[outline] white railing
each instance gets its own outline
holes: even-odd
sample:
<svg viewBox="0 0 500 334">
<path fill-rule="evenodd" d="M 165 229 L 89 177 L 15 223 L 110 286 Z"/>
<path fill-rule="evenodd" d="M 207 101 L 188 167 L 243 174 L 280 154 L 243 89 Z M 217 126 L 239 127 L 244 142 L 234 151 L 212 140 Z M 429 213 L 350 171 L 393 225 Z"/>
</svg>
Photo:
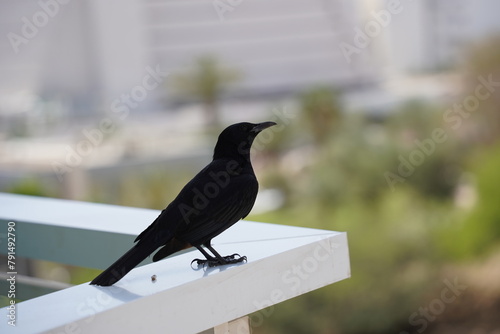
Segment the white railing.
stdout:
<svg viewBox="0 0 500 334">
<path fill-rule="evenodd" d="M 1 309 L 0 333 L 97 333 L 108 332 L 131 333 L 145 332 L 150 333 L 249 333 L 248 315 L 252 314 L 253 324 L 258 326 L 271 313 L 263 309 L 283 301 L 349 277 L 350 268 L 346 233 L 243 221 L 241 221 L 213 240 L 213 245 L 222 254 L 238 253 L 247 256 L 249 262 L 231 266 L 194 270 L 190 265 L 192 259 L 201 256 L 197 251 L 188 251 L 161 261 L 137 267 L 112 287 L 96 287 L 86 283 L 18 303 Z M 79 266 L 104 269 L 131 247 L 134 238 L 158 215 L 159 211 L 82 202 L 6 194 L 0 193 L 1 253 L 6 254 L 13 250 L 16 257 L 41 259 Z M 8 226 L 15 226 L 15 249 L 8 247 Z"/>
</svg>

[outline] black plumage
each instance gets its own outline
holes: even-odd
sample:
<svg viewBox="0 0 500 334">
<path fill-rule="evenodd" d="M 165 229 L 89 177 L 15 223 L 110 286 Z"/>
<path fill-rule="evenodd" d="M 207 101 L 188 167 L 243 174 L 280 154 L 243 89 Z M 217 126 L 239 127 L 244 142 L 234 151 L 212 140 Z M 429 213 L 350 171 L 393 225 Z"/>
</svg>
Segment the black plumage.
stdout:
<svg viewBox="0 0 500 334">
<path fill-rule="evenodd" d="M 90 283 L 94 285 L 109 286 L 116 282 L 156 250 L 161 248 L 153 257 L 153 261 L 157 261 L 180 250 L 194 246 L 205 256 L 206 260 L 194 259 L 200 264 L 207 264 L 211 266 L 241 262 L 247 258 L 234 255 L 222 257 L 211 247 L 211 240 L 241 219 L 247 216 L 253 207 L 258 191 L 258 182 L 254 173 L 250 159 L 250 149 L 255 138 L 263 130 L 277 123 L 272 122 L 257 123 L 240 123 L 229 126 L 220 134 L 215 148 L 212 162 L 199 172 L 190 182 L 185 185 L 178 195 L 142 233 L 135 240 L 136 244 L 126 253 Z M 207 248 L 213 255 L 208 254 L 203 247 Z"/>
</svg>

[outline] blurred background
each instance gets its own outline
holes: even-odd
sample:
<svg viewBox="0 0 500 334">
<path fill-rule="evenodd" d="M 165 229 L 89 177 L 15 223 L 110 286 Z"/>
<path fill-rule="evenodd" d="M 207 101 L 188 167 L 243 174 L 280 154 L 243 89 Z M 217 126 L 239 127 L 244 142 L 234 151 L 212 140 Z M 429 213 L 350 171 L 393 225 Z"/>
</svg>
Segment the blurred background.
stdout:
<svg viewBox="0 0 500 334">
<path fill-rule="evenodd" d="M 253 333 L 500 333 L 500 176 L 500 2 L 492 0 L 322 0 L 162 0 L 0 1 L 0 192 L 64 198 L 161 210 L 190 178 L 209 161 L 218 132 L 227 125 L 241 121 L 275 121 L 280 124 L 254 147 L 254 164 L 262 189 L 250 220 L 349 232 L 352 278 L 280 304 L 254 320 Z M 99 271 L 31 260 L 26 270 L 39 277 L 74 284 L 90 281 Z"/>
</svg>

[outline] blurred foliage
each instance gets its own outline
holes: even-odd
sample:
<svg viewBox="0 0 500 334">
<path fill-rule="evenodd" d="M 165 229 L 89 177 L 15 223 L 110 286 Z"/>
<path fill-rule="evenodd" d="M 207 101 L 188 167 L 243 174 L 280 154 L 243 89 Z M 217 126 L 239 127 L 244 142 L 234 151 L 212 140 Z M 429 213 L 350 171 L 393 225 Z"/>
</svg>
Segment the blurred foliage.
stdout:
<svg viewBox="0 0 500 334">
<path fill-rule="evenodd" d="M 12 186 L 7 190 L 8 193 L 21 194 L 19 195 L 41 196 L 50 196 L 50 192 L 46 189 L 40 181 L 33 177 L 29 177 L 19 181 Z"/>
<path fill-rule="evenodd" d="M 400 324 L 404 323 L 430 290 L 440 283 L 440 256 L 444 251 L 437 239 L 444 226 L 449 224 L 449 214 L 453 209 L 450 187 L 454 184 L 436 184 L 435 179 L 425 175 L 441 172 L 432 161 L 447 161 L 450 151 L 437 148 L 412 176 L 392 191 L 384 177 L 384 173 L 398 165 L 397 154 L 407 154 L 416 148 L 413 141 L 402 144 L 400 138 L 411 126 L 412 122 L 399 115 L 382 122 L 373 121 L 359 115 L 343 115 L 338 121 L 337 131 L 329 136 L 329 140 L 323 143 L 322 149 L 306 156 L 312 161 L 291 177 L 286 177 L 288 192 L 294 196 L 287 201 L 288 205 L 280 211 L 248 217 L 252 220 L 276 222 L 292 225 L 344 231 L 348 231 L 352 273 L 350 279 L 297 298 L 275 307 L 273 313 L 261 327 L 254 328 L 256 333 L 328 333 L 338 331 L 344 333 L 364 333 L 368 327 L 371 333 L 395 332 L 401 329 Z M 411 138 L 424 137 L 439 124 L 426 118 L 425 114 L 437 112 L 412 102 L 402 107 L 404 113 L 422 112 L 415 118 L 423 120 L 416 128 L 419 132 Z M 429 196 L 433 189 L 437 192 L 436 196 Z M 443 170 L 447 168 L 447 162 L 442 162 Z M 413 176 L 420 177 L 418 181 L 411 180 Z M 282 175 L 290 172 L 284 169 Z M 301 316 L 306 311 L 308 316 Z"/>
<path fill-rule="evenodd" d="M 341 113 L 341 106 L 339 101 L 338 94 L 328 87 L 317 87 L 303 93 L 300 99 L 300 105 L 304 122 L 308 127 L 316 145 L 320 146 L 326 142 L 335 129 Z"/>
<path fill-rule="evenodd" d="M 422 101 L 410 101 L 404 105 L 391 117 L 387 121 L 387 126 L 391 142 L 396 146 L 398 160 L 392 166 L 399 166 L 402 161 L 412 161 L 412 156 L 418 154 L 423 158 L 421 164 L 413 165 L 414 173 L 409 177 L 405 177 L 405 182 L 425 194 L 431 196 L 450 197 L 453 192 L 461 172 L 464 147 L 457 139 L 455 133 L 449 131 L 443 120 L 443 111 L 446 107 L 435 105 L 430 105 Z M 437 142 L 433 136 L 435 130 L 442 130 L 444 134 L 444 142 Z M 397 170 L 393 167 L 393 171 Z"/>
<path fill-rule="evenodd" d="M 269 172 L 280 177 L 280 186 L 288 197 L 285 207 L 278 211 L 249 217 L 253 220 L 344 231 L 348 231 L 352 278 L 285 302 L 259 314 L 271 314 L 254 327 L 254 333 L 397 333 L 403 331 L 418 332 L 418 327 L 410 325 L 409 316 L 439 296 L 451 265 L 484 257 L 498 250 L 500 238 L 500 177 L 500 142 L 496 123 L 500 118 L 496 89 L 487 100 L 482 100 L 477 110 L 453 129 L 443 116 L 450 105 L 436 105 L 419 101 L 410 101 L 400 106 L 388 117 L 383 120 L 333 112 L 335 117 L 323 119 L 325 112 L 318 112 L 321 105 L 337 106 L 333 92 L 315 90 L 304 94 L 299 101 L 301 117 L 308 126 L 305 134 L 292 126 L 288 129 L 295 136 L 304 137 L 303 143 L 310 141 L 312 146 L 303 144 L 281 152 L 286 163 Z M 456 103 L 463 103 L 479 85 L 478 76 L 500 78 L 500 40 L 476 50 L 469 60 L 463 94 L 456 97 Z M 409 175 L 402 175 L 398 168 L 404 161 L 413 161 Z M 391 187 L 384 176 L 389 171 L 402 178 Z M 497 302 L 480 300 L 479 305 Z M 497 288 L 498 283 L 488 282 Z"/>
<path fill-rule="evenodd" d="M 471 192 L 465 193 L 464 196 L 469 196 L 471 201 L 477 202 L 469 212 L 461 212 L 464 214 L 457 225 L 452 229 L 447 229 L 443 231 L 443 238 L 445 245 L 447 254 L 450 254 L 452 258 L 464 258 L 469 259 L 473 257 L 483 255 L 498 246 L 500 239 L 500 207 L 499 203 L 500 195 L 500 180 L 499 176 L 500 166 L 500 142 L 493 146 L 481 149 L 470 157 L 468 164 L 474 180 L 472 185 Z M 444 234 L 448 235 L 445 239 Z"/>
<path fill-rule="evenodd" d="M 222 66 L 217 58 L 208 55 L 199 58 L 193 66 L 191 70 L 185 73 L 174 76 L 173 81 L 173 87 L 179 97 L 197 100 L 203 102 L 207 125 L 219 125 L 218 106 L 218 101 L 221 95 L 230 84 L 234 83 L 240 79 L 241 74 L 235 69 Z"/>
<path fill-rule="evenodd" d="M 477 95 L 477 88 L 480 84 L 484 86 L 484 82 L 488 82 L 486 89 L 481 89 L 481 94 L 488 94 L 487 99 L 479 98 L 479 108 L 471 111 L 471 119 L 467 121 L 472 124 L 472 131 L 474 131 L 474 139 L 486 143 L 494 142 L 500 139 L 500 36 L 495 36 L 482 41 L 470 49 L 468 57 L 464 68 L 463 93 L 464 97 Z"/>
<path fill-rule="evenodd" d="M 112 189 L 103 189 L 107 184 L 95 184 L 92 191 L 92 200 L 96 201 L 127 206 L 140 207 L 155 209 L 163 209 L 167 203 L 171 201 L 184 184 L 188 182 L 190 178 L 189 172 L 176 171 L 177 174 L 175 178 L 164 172 L 155 171 L 147 173 L 126 173 L 116 185 Z"/>
<path fill-rule="evenodd" d="M 439 227 L 449 208 L 428 202 L 409 189 L 405 189 L 397 192 L 386 192 L 378 201 L 376 206 L 358 202 L 346 203 L 337 208 L 310 201 L 283 211 L 250 217 L 254 220 L 265 221 L 282 221 L 292 225 L 312 227 L 348 231 L 349 247 L 352 270 L 352 278 L 322 289 L 277 306 L 272 316 L 266 320 L 262 329 L 257 328 L 256 333 L 286 333 L 295 328 L 292 333 L 313 333 L 330 332 L 337 327 L 344 333 L 361 333 L 369 327 L 371 333 L 395 332 L 399 329 L 394 327 L 401 319 L 405 320 L 413 312 L 421 297 L 439 281 L 438 259 L 434 255 L 439 244 L 433 242 L 433 232 Z M 299 316 L 302 311 L 314 317 Z"/>
<path fill-rule="evenodd" d="M 409 101 L 399 106 L 383 119 L 372 119 L 362 114 L 346 114 L 342 112 L 341 96 L 330 88 L 316 87 L 298 96 L 297 101 L 299 117 L 272 132 L 272 141 L 263 143 L 255 165 L 262 187 L 280 189 L 285 197 L 285 205 L 277 211 L 247 217 L 252 220 L 348 232 L 352 278 L 282 303 L 265 312 L 263 321 L 255 326 L 254 333 L 398 333 L 402 331 L 418 332 L 409 323 L 409 316 L 439 296 L 443 288 L 443 278 L 449 278 L 447 266 L 487 256 L 498 248 L 500 237 L 500 179 L 498 175 L 500 168 L 500 89 L 495 90 L 488 99 L 482 100 L 477 110 L 455 129 L 450 129 L 443 115 L 454 102 L 461 103 L 474 92 L 478 84 L 478 76 L 493 76 L 495 82 L 500 81 L 500 40 L 492 40 L 473 51 L 465 68 L 463 94 L 447 105 L 438 105 L 417 101 Z M 107 203 L 162 209 L 195 173 L 184 171 L 175 175 L 162 171 L 143 175 L 126 175 L 121 182 L 114 184 L 96 182 L 91 187 L 90 199 Z M 235 80 L 235 73 L 222 70 L 213 58 L 200 59 L 195 72 L 178 78 L 178 88 L 200 99 L 214 112 L 217 97 L 227 83 Z M 97 272 L 73 270 L 72 282 L 87 281 Z M 27 182 L 18 186 L 17 192 L 34 194 L 38 189 L 36 185 Z M 411 169 L 403 176 L 400 168 L 409 162 Z M 388 181 L 387 172 L 399 178 L 391 185 Z M 435 131 L 442 131 L 441 140 L 435 141 Z"/>
</svg>

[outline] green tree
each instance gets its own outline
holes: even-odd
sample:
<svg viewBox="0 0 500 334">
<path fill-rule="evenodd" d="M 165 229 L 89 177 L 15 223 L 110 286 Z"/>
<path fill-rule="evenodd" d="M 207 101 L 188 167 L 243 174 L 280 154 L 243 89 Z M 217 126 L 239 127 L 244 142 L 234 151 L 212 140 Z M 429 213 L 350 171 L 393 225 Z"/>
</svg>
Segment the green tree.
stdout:
<svg viewBox="0 0 500 334">
<path fill-rule="evenodd" d="M 301 112 L 305 122 L 308 126 L 310 130 L 316 145 L 321 146 L 326 143 L 333 132 L 341 116 L 341 106 L 338 94 L 330 88 L 326 87 L 316 87 L 304 93 L 300 96 L 300 104 Z"/>
<path fill-rule="evenodd" d="M 496 36 L 481 42 L 470 49 L 465 66 L 465 74 L 463 77 L 463 102 L 466 103 L 466 98 L 471 97 L 469 102 L 474 101 L 474 96 L 478 98 L 478 106 L 474 109 L 472 104 L 468 109 L 472 109 L 470 120 L 466 120 L 469 125 L 468 130 L 474 134 L 470 139 L 478 140 L 489 143 L 500 139 L 500 88 L 497 83 L 500 82 L 500 36 Z M 478 94 L 477 88 L 481 85 L 485 86 L 480 90 L 481 98 Z M 490 84 L 483 84 L 488 81 Z"/>
<path fill-rule="evenodd" d="M 240 73 L 236 69 L 223 67 L 215 57 L 211 56 L 203 56 L 197 59 L 192 69 L 181 74 L 175 75 L 173 85 L 174 89 L 180 97 L 201 101 L 203 103 L 206 121 L 209 126 L 218 125 L 219 121 L 218 112 L 218 102 L 221 95 L 228 86 L 241 78 Z"/>
<path fill-rule="evenodd" d="M 449 198 L 453 193 L 459 178 L 464 161 L 464 151 L 454 131 L 450 130 L 443 120 L 443 108 L 438 105 L 426 103 L 422 101 L 412 100 L 397 108 L 396 112 L 388 119 L 386 123 L 390 141 L 397 151 L 395 155 L 396 160 L 390 168 L 391 172 L 397 172 L 397 168 L 405 161 L 412 169 L 411 175 L 404 177 L 404 183 L 414 188 L 423 194 L 445 198 Z M 436 142 L 433 137 L 436 130 L 444 132 L 443 141 Z M 410 162 L 412 157 L 418 156 L 417 165 Z M 397 184 L 396 187 L 403 185 Z"/>
<path fill-rule="evenodd" d="M 444 235 L 440 239 L 444 246 L 445 252 L 457 258 L 470 258 L 479 255 L 486 254 L 493 249 L 498 249 L 498 245 L 500 240 L 500 207 L 498 204 L 500 196 L 500 187 L 498 175 L 500 168 L 500 144 L 483 149 L 470 157 L 470 163 L 469 167 L 473 177 L 473 192 L 464 192 L 461 196 L 468 196 L 470 201 L 475 202 L 471 210 L 463 209 L 457 212 L 452 230 L 443 230 Z"/>
<path fill-rule="evenodd" d="M 28 177 L 21 180 L 13 185 L 9 188 L 7 190 L 8 193 L 20 194 L 21 195 L 37 196 L 44 197 L 49 196 L 53 196 L 51 191 L 47 190 L 40 180 L 34 177 Z"/>
</svg>

